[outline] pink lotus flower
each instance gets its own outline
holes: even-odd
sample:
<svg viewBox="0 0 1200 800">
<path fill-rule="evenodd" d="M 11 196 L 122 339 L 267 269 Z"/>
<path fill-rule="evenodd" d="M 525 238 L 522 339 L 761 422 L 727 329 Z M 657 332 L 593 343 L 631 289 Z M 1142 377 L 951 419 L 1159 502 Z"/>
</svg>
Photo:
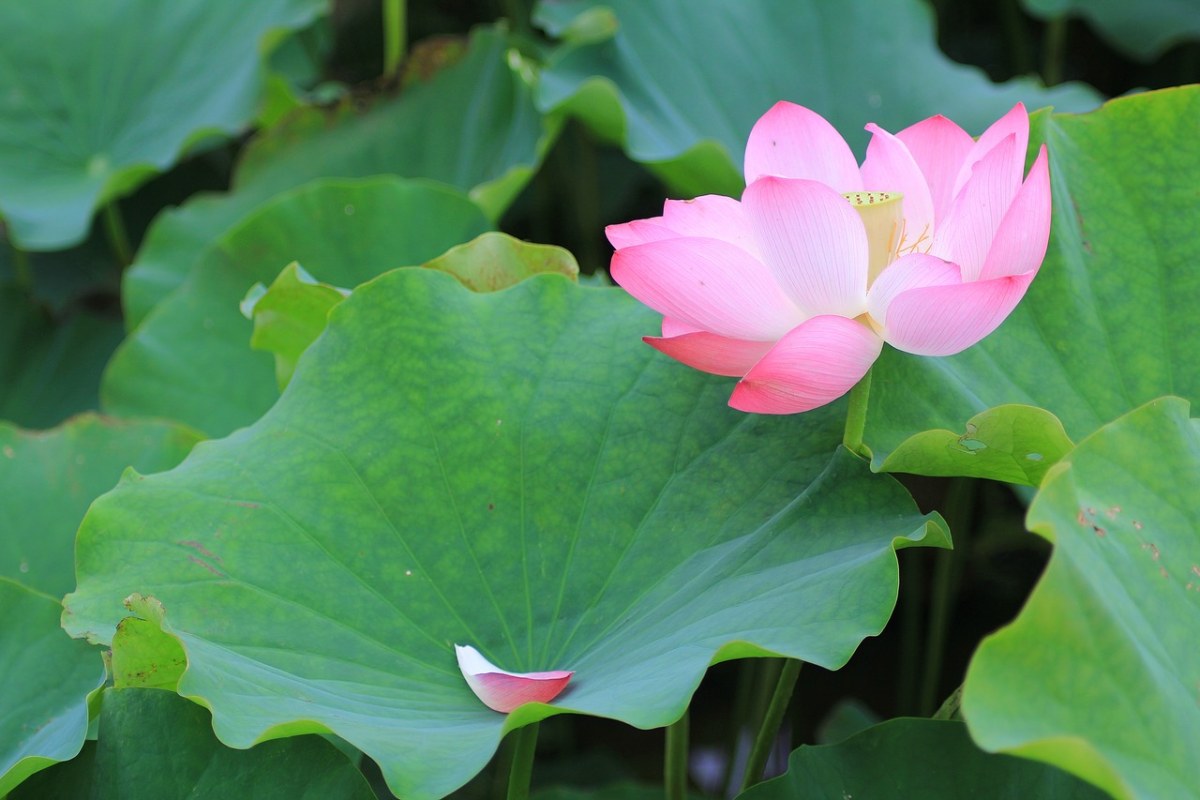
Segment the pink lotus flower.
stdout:
<svg viewBox="0 0 1200 800">
<path fill-rule="evenodd" d="M 1045 256 L 1050 226 L 1050 184 L 1045 146 L 1023 179 L 1030 123 L 1020 103 L 975 140 L 942 115 L 929 118 L 893 135 L 870 123 L 872 138 L 861 168 L 842 137 L 819 115 L 801 106 L 781 101 L 757 122 L 750 135 L 743 163 L 747 186 L 740 201 L 713 195 L 666 203 L 662 216 L 607 227 L 607 236 L 616 249 L 610 268 L 613 278 L 639 300 L 664 315 L 661 337 L 645 337 L 647 344 L 698 370 L 740 378 L 729 405 L 751 413 L 796 413 L 824 405 L 847 393 L 867 372 L 886 342 L 909 353 L 939 357 L 960 352 L 993 331 L 1020 301 Z"/>
<path fill-rule="evenodd" d="M 468 685 L 480 700 L 491 709 L 503 713 L 507 713 L 526 703 L 533 702 L 548 703 L 564 689 L 573 675 L 573 671 L 556 671 L 521 673 L 514 673 L 501 670 L 482 656 L 474 647 L 454 645 L 459 667 Z"/>
</svg>

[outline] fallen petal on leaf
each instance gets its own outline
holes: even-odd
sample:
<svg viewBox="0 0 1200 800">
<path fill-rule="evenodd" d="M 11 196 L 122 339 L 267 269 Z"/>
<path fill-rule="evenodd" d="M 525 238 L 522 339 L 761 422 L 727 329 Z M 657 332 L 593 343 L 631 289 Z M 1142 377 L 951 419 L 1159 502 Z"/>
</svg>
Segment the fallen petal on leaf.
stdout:
<svg viewBox="0 0 1200 800">
<path fill-rule="evenodd" d="M 491 709 L 503 713 L 507 713 L 526 703 L 533 702 L 549 703 L 566 687 L 575 672 L 562 670 L 541 672 L 513 673 L 500 669 L 487 660 L 473 646 L 463 646 L 455 644 L 455 649 L 459 667 L 468 685 L 480 700 Z"/>
</svg>

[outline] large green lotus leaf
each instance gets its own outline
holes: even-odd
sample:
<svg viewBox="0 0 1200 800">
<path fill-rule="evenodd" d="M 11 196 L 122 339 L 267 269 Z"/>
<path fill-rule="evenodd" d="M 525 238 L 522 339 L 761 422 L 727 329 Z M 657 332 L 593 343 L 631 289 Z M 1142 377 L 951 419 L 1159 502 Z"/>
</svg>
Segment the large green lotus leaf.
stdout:
<svg viewBox="0 0 1200 800">
<path fill-rule="evenodd" d="M 1100 800 L 1106 796 L 1083 781 L 1047 765 L 1007 756 L 986 753 L 973 744 L 964 725 L 959 722 L 899 717 L 876 725 L 837 744 L 800 747 L 791 754 L 787 774 L 761 784 L 739 795 L 739 800 L 800 800 L 804 798 L 920 798 L 924 800 L 958 800 L 965 797 L 993 800 L 1025 800 L 1029 798 L 1055 798 L 1059 800 Z"/>
<path fill-rule="evenodd" d="M 74 586 L 74 545 L 76 530 L 93 499 L 116 485 L 125 468 L 131 466 L 144 473 L 162 471 L 178 464 L 199 438 L 195 433 L 169 423 L 145 420 L 120 421 L 87 414 L 73 419 L 54 430 L 43 432 L 25 431 L 6 423 L 0 423 L 0 502 L 0 577 L 8 577 L 53 596 L 61 596 Z"/>
<path fill-rule="evenodd" d="M 1187 87 L 1122 98 L 1086 115 L 1035 115 L 1033 136 L 1048 146 L 1054 198 L 1052 231 L 1047 258 L 1024 300 L 997 332 L 961 354 L 946 358 L 922 358 L 886 349 L 873 370 L 865 440 L 873 454 L 873 467 L 887 469 L 889 456 L 916 432 L 937 429 L 960 431 L 976 413 L 1011 402 L 1045 408 L 1060 419 L 1069 438 L 1077 441 L 1107 422 L 1156 397 L 1169 393 L 1200 401 L 1200 328 L 1194 318 L 1200 302 L 1200 271 L 1194 267 L 1200 238 L 1195 220 L 1200 219 L 1200 160 L 1182 156 L 1195 150 L 1194 134 L 1200 115 L 1200 87 Z"/>
<path fill-rule="evenodd" d="M 256 283 L 241 305 L 243 314 L 254 321 L 254 332 L 250 342 L 253 348 L 273 353 L 275 358 L 276 378 L 281 390 L 290 380 L 299 357 L 324 329 L 329 311 L 350 293 L 344 289 L 316 281 L 297 263 L 286 267 L 268 288 Z M 568 251 L 555 246 L 526 243 L 500 232 L 487 232 L 469 242 L 457 246 L 421 266 L 450 273 L 474 291 L 498 291 L 536 274 L 554 272 L 576 280 L 579 272 L 575 259 Z"/>
<path fill-rule="evenodd" d="M 238 132 L 253 118 L 263 85 L 262 54 L 268 32 L 300 28 L 325 11 L 327 0 L 265 0 L 249 4 L 233 0 L 174 0 L 113 0 L 103 3 L 80 3 L 73 0 L 10 0 L 0 4 L 0 171 L 0 208 L 15 242 L 25 249 L 59 249 L 84 239 L 93 209 L 132 190 L 154 173 L 171 165 L 191 144 L 214 132 Z"/>
<path fill-rule="evenodd" d="M 75 757 L 83 744 L 88 725 L 87 694 L 103 684 L 105 671 L 97 649 L 67 636 L 59 625 L 62 606 L 54 599 L 0 575 L 0 797 L 33 773 L 54 763 Z"/>
<path fill-rule="evenodd" d="M 0 287 L 0 418 L 31 428 L 49 428 L 74 413 L 96 408 L 99 404 L 98 391 L 103 365 L 123 337 L 121 321 L 85 311 L 75 311 L 57 320 L 33 302 L 27 293 L 13 287 Z"/>
<path fill-rule="evenodd" d="M 844 407 L 793 417 L 748 416 L 727 408 L 729 381 L 684 368 L 641 344 L 657 318 L 617 288 L 584 288 L 559 275 L 539 275 L 498 293 L 471 293 L 445 273 L 402 268 L 361 286 L 334 311 L 277 404 L 258 422 L 219 441 L 201 443 L 178 469 L 152 477 L 132 475 L 93 506 L 78 542 L 80 583 L 65 621 L 71 632 L 107 642 L 131 591 L 155 595 L 167 610 L 163 628 L 180 638 L 190 662 L 178 690 L 211 706 L 218 735 L 233 747 L 300 732 L 332 731 L 377 760 L 394 792 L 413 799 L 441 795 L 462 784 L 486 764 L 506 731 L 560 711 L 594 714 L 652 728 L 677 719 L 712 661 L 777 652 L 835 669 L 886 623 L 897 594 L 896 546 L 947 542 L 939 518 L 922 516 L 901 486 L 839 447 Z M 452 644 L 473 644 L 505 669 L 571 668 L 577 675 L 555 706 L 530 705 L 506 717 L 486 709 L 468 689 L 455 665 Z"/>
<path fill-rule="evenodd" d="M 214 737 L 206 710 L 172 693 L 153 689 L 111 688 L 104 690 L 98 742 L 89 743 L 80 758 L 38 774 L 10 796 L 12 800 L 221 800 L 232 797 L 259 800 L 374 800 L 375 796 L 363 775 L 335 746 L 315 735 L 263 743 L 248 751 L 226 748 Z"/>
<path fill-rule="evenodd" d="M 1125 0 L 1022 0 L 1022 5 L 1032 13 L 1045 19 L 1052 19 L 1068 15 L 1083 16 L 1109 44 L 1136 59 L 1151 60 L 1177 42 L 1200 38 L 1200 10 L 1194 0 L 1141 0 L 1135 4 Z"/>
<path fill-rule="evenodd" d="M 1188 418 L 1188 404 L 1177 397 L 1155 400 L 1095 432 L 1050 471 L 1028 514 L 1029 528 L 1055 542 L 1051 563 L 1016 622 L 985 640 L 972 661 L 965 684 L 963 711 L 975 739 L 986 749 L 1010 752 L 1053 763 L 1083 777 L 1119 797 L 1193 797 L 1200 786 L 1200 702 L 1200 651 L 1195 644 L 1200 631 L 1200 423 Z"/>
<path fill-rule="evenodd" d="M 288 192 L 263 206 L 210 246 L 187 280 L 142 323 L 120 347 L 106 370 L 100 393 L 106 410 L 119 414 L 167 417 L 185 422 L 212 435 L 221 435 L 257 419 L 278 397 L 271 355 L 249 349 L 253 324 L 242 316 L 238 306 L 253 283 L 272 281 L 288 262 L 298 261 L 317 278 L 340 286 L 354 286 L 394 267 L 423 262 L 486 230 L 487 221 L 476 205 L 456 190 L 430 183 L 389 178 L 357 180 L 321 180 Z"/>
<path fill-rule="evenodd" d="M 572 0 L 537 5 L 536 19 L 549 33 L 569 40 L 542 72 L 537 94 L 540 108 L 567 110 L 605 136 L 621 143 L 629 155 L 666 178 L 674 191 L 687 196 L 711 192 L 740 194 L 744 143 L 753 123 L 779 99 L 800 102 L 827 117 L 861 154 L 867 140 L 864 125 L 872 120 L 893 131 L 940 112 L 976 134 L 1020 99 L 1033 108 L 1049 104 L 1071 110 L 1095 107 L 1099 97 L 1080 84 L 1047 90 L 1025 79 L 993 85 L 980 70 L 950 62 L 935 45 L 931 10 L 917 0 L 847 0 L 843 2 L 752 0 Z M 593 30 L 601 7 L 609 7 L 617 19 L 604 33 Z"/>
</svg>

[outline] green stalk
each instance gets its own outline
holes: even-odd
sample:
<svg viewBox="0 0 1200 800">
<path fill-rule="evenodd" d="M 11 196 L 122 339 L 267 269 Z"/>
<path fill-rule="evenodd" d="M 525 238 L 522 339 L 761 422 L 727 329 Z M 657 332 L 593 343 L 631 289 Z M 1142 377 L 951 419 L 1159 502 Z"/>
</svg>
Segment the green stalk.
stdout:
<svg viewBox="0 0 1200 800">
<path fill-rule="evenodd" d="M 944 516 L 954 536 L 955 550 L 937 552 L 934 570 L 931 603 L 927 628 L 923 678 L 918 703 L 919 714 L 924 717 L 932 712 L 942 674 L 945 641 L 960 567 L 965 557 L 966 534 L 969 529 L 974 505 L 976 484 L 972 479 L 959 477 L 950 481 L 944 508 Z"/>
<path fill-rule="evenodd" d="M 869 453 L 863 445 L 863 440 L 870 389 L 871 377 L 871 369 L 861 379 L 849 392 L 849 406 L 845 426 L 843 443 L 847 449 L 856 454 L 865 457 L 869 457 Z"/>
<path fill-rule="evenodd" d="M 530 792 L 531 779 L 539 726 L 536 722 L 519 729 L 516 733 L 516 739 L 508 785 L 507 800 L 528 800 Z"/>
<path fill-rule="evenodd" d="M 1046 26 L 1043 53 L 1043 67 L 1042 72 L 1043 82 L 1048 86 L 1053 86 L 1062 82 L 1067 34 L 1067 20 L 1065 16 L 1059 16 L 1049 21 Z"/>
<path fill-rule="evenodd" d="M 920 662 L 921 610 L 919 588 L 922 584 L 922 565 L 919 553 L 910 551 L 900 557 L 900 585 L 903 590 L 899 605 L 900 623 L 900 662 L 898 671 L 896 708 L 899 715 L 915 714 L 918 677 Z"/>
<path fill-rule="evenodd" d="M 406 13 L 405 0 L 383 0 L 384 54 L 384 76 L 389 81 L 396 78 L 405 54 L 407 33 L 406 28 Z"/>
<path fill-rule="evenodd" d="M 689 742 L 689 715 L 686 709 L 680 719 L 667 727 L 664 765 L 665 785 L 666 800 L 685 800 L 687 791 L 687 765 Z"/>
<path fill-rule="evenodd" d="M 132 251 L 123 218 L 116 200 L 114 199 L 105 206 L 103 212 L 106 233 L 111 248 L 121 268 L 124 269 L 132 263 Z"/>
<path fill-rule="evenodd" d="M 748 760 L 741 788 L 745 790 L 761 781 L 772 748 L 777 738 L 781 724 L 790 702 L 803 662 L 797 659 L 787 659 L 784 663 L 776 687 L 756 738 Z"/>
<path fill-rule="evenodd" d="M 26 251 L 22 250 L 10 238 L 9 243 L 12 254 L 15 284 L 22 289 L 29 290 L 33 289 L 33 278 L 29 255 Z"/>
<path fill-rule="evenodd" d="M 1001 7 L 1003 25 L 1008 43 L 1008 51 L 1011 56 L 1013 72 L 1017 75 L 1025 75 L 1034 71 L 1034 56 L 1030 40 L 1021 11 L 1018 4 L 1018 0 L 1004 0 Z"/>
</svg>

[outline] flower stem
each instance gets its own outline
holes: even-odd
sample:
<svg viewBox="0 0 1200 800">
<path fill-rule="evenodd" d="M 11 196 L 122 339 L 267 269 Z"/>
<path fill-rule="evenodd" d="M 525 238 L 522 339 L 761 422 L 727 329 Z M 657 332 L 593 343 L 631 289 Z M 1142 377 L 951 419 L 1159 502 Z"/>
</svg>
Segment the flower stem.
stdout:
<svg viewBox="0 0 1200 800">
<path fill-rule="evenodd" d="M 507 800 L 527 800 L 529 796 L 532 772 L 538 734 L 539 723 L 535 722 L 525 726 L 516 732 L 516 739 L 508 785 Z"/>
<path fill-rule="evenodd" d="M 10 239 L 9 244 L 11 250 L 15 284 L 22 289 L 29 290 L 33 289 L 33 277 L 29 254 L 20 248 Z"/>
<path fill-rule="evenodd" d="M 397 76 L 400 65 L 404 57 L 407 37 L 406 26 L 406 13 L 405 0 L 383 0 L 384 56 L 384 75 L 386 79 L 391 80 Z"/>
<path fill-rule="evenodd" d="M 761 781 L 770 754 L 778 735 L 779 729 L 790 702 L 793 691 L 803 663 L 797 659 L 788 659 L 784 662 L 779 679 L 748 759 L 742 785 L 742 792 Z"/>
<path fill-rule="evenodd" d="M 106 233 L 111 248 L 122 270 L 129 266 L 132 261 L 132 251 L 123 218 L 116 200 L 114 199 L 105 205 L 103 213 Z"/>
<path fill-rule="evenodd" d="M 919 714 L 924 717 L 932 712 L 942 674 L 945 640 L 961 563 L 965 556 L 966 532 L 970 525 L 974 505 L 976 484 L 972 479 L 959 477 L 950 481 L 943 511 L 944 516 L 955 538 L 955 550 L 937 552 L 934 568 L 931 603 L 926 634 L 923 678 L 918 701 Z"/>
<path fill-rule="evenodd" d="M 1042 74 L 1043 82 L 1048 86 L 1053 86 L 1062 82 L 1063 64 L 1065 55 L 1067 32 L 1067 20 L 1065 16 L 1059 16 L 1049 21 L 1045 30 L 1043 46 L 1043 63 Z"/>
<path fill-rule="evenodd" d="M 869 458 L 869 451 L 865 448 L 863 443 L 871 380 L 871 369 L 861 379 L 850 391 L 848 408 L 843 441 L 846 448 L 858 455 Z"/>
<path fill-rule="evenodd" d="M 689 729 L 689 715 L 687 709 L 679 720 L 667 727 L 664 770 L 665 780 L 665 792 L 667 800 L 685 800 L 687 789 L 687 769 Z"/>
</svg>

